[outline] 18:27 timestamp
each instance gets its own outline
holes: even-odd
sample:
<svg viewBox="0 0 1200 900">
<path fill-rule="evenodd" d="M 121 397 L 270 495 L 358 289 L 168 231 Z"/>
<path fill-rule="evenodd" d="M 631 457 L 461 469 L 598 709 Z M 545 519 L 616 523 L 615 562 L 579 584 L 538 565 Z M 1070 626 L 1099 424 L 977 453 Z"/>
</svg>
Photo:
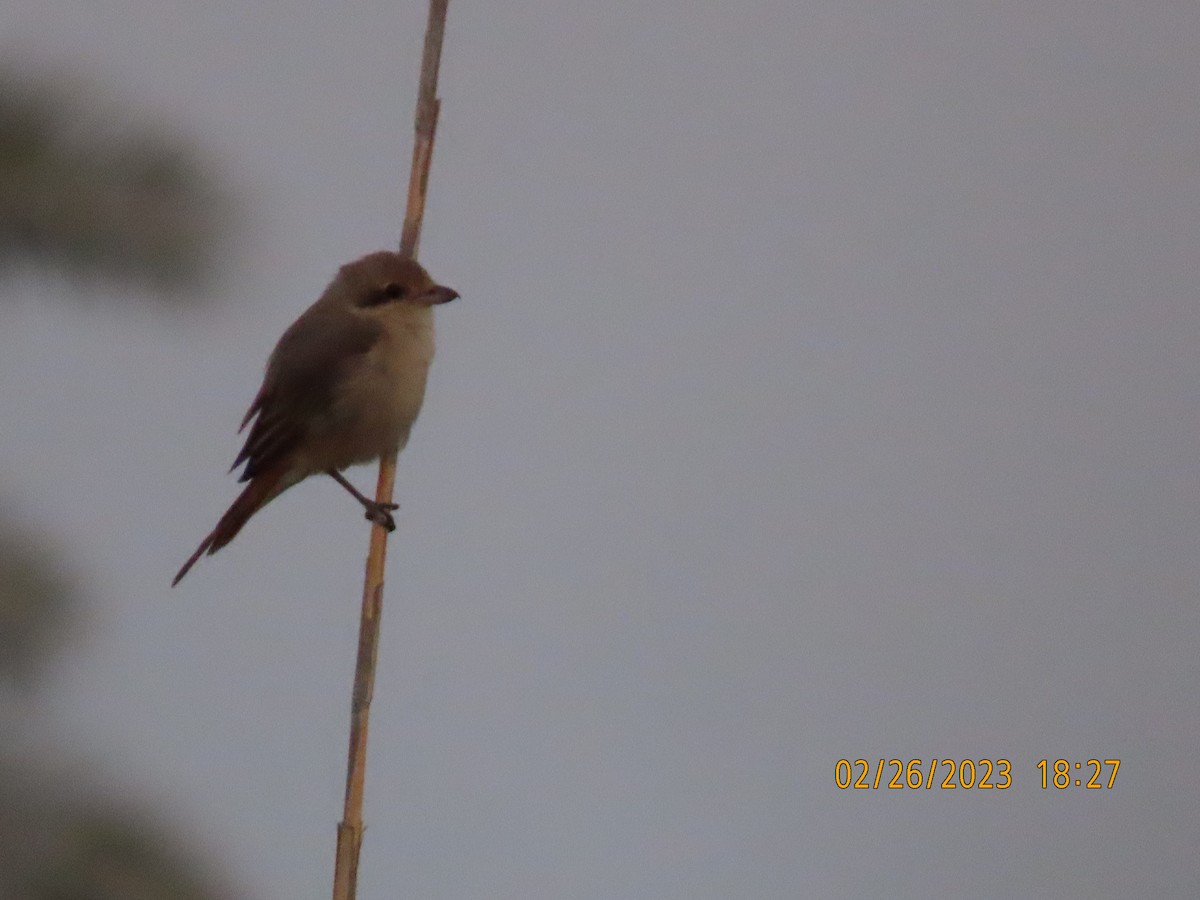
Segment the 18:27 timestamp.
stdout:
<svg viewBox="0 0 1200 900">
<path fill-rule="evenodd" d="M 1053 787 L 1061 790 L 1070 787 L 1082 787 L 1088 789 L 1113 789 L 1120 764 L 1120 759 L 1089 759 L 1083 762 L 1060 759 L 1054 760 L 1041 759 L 1036 765 L 1040 773 L 1041 788 L 1046 789 Z M 1106 780 L 1101 777 L 1105 767 L 1111 767 L 1111 771 Z M 1083 777 L 1090 770 L 1091 774 L 1085 781 Z"/>
</svg>

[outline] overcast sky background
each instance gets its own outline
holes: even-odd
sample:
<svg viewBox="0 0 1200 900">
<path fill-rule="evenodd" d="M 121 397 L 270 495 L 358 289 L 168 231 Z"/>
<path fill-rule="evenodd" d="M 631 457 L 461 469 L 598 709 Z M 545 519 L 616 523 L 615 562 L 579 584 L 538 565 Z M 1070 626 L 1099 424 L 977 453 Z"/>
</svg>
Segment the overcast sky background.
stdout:
<svg viewBox="0 0 1200 900">
<path fill-rule="evenodd" d="M 439 346 L 424 412 L 402 461 L 371 735 L 362 898 L 1182 897 L 1200 895 L 1197 689 L 1200 635 L 1200 352 L 1200 3 L 818 2 L 481 3 L 451 2 L 422 261 L 464 299 L 439 311 Z M 245 217 L 222 289 L 196 312 L 44 294 L 64 286 L 23 282 L 0 327 L 0 470 L 8 503 L 59 540 L 90 587 L 86 640 L 63 660 L 50 691 L 56 743 L 132 802 L 159 810 L 247 895 L 268 900 L 327 895 L 341 796 L 366 523 L 331 480 L 309 482 L 282 497 L 172 592 L 169 579 L 237 492 L 225 471 L 240 444 L 234 433 L 275 339 L 346 260 L 398 241 L 425 8 L 424 2 L 46 0 L 4 4 L 0 51 L 33 67 L 66 69 L 196 140 L 235 186 Z M 1009 791 L 839 791 L 834 762 L 857 758 L 1009 758 Z M 1037 760 L 1121 758 L 1114 790 L 1041 790 Z"/>
</svg>

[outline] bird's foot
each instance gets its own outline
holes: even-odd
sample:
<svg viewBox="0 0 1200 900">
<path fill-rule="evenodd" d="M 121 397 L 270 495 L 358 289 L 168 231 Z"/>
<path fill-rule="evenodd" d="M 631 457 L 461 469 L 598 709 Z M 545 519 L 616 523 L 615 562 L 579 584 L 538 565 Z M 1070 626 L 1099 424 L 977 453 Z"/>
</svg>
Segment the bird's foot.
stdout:
<svg viewBox="0 0 1200 900">
<path fill-rule="evenodd" d="M 391 512 L 399 509 L 399 503 L 384 503 L 373 501 L 366 508 L 365 518 L 369 521 L 380 526 L 390 533 L 396 529 L 396 524 Z"/>
</svg>

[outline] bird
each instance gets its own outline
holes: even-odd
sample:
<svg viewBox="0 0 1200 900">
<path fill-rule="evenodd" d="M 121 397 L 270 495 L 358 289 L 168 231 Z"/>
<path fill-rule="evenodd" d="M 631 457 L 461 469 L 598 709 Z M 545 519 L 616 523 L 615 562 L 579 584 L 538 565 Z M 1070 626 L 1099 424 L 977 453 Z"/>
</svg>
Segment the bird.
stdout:
<svg viewBox="0 0 1200 900">
<path fill-rule="evenodd" d="M 262 383 L 238 430 L 251 429 L 230 470 L 245 464 L 238 481 L 249 483 L 175 575 L 173 588 L 203 555 L 215 553 L 231 541 L 253 515 L 281 493 L 313 474 L 329 474 L 363 506 L 367 519 L 391 532 L 397 503 L 380 503 L 363 495 L 340 473 L 344 468 L 402 451 L 423 403 L 428 370 L 434 354 L 433 307 L 459 298 L 457 291 L 436 283 L 418 262 L 397 252 L 377 251 L 342 266 L 319 298 L 286 329 L 269 357 Z"/>
</svg>

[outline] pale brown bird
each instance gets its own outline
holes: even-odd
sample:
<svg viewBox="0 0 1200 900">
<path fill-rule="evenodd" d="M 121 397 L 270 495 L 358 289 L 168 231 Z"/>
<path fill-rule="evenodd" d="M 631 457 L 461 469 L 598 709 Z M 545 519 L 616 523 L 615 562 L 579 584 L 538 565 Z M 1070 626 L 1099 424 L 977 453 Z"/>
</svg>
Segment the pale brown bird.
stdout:
<svg viewBox="0 0 1200 900">
<path fill-rule="evenodd" d="M 428 369 L 434 353 L 433 306 L 458 298 L 456 291 L 436 283 L 416 261 L 382 250 L 343 266 L 319 298 L 283 334 L 269 358 L 263 382 L 238 431 L 254 420 L 248 438 L 230 469 L 246 463 L 239 480 L 250 482 L 175 576 L 174 587 L 204 553 L 212 554 L 230 542 L 253 514 L 285 490 L 316 472 L 328 474 L 353 495 L 365 509 L 367 518 L 391 531 L 395 526 L 391 513 L 397 504 L 381 504 L 361 494 L 339 471 L 350 465 L 370 461 L 403 449 L 422 405 Z"/>
</svg>

